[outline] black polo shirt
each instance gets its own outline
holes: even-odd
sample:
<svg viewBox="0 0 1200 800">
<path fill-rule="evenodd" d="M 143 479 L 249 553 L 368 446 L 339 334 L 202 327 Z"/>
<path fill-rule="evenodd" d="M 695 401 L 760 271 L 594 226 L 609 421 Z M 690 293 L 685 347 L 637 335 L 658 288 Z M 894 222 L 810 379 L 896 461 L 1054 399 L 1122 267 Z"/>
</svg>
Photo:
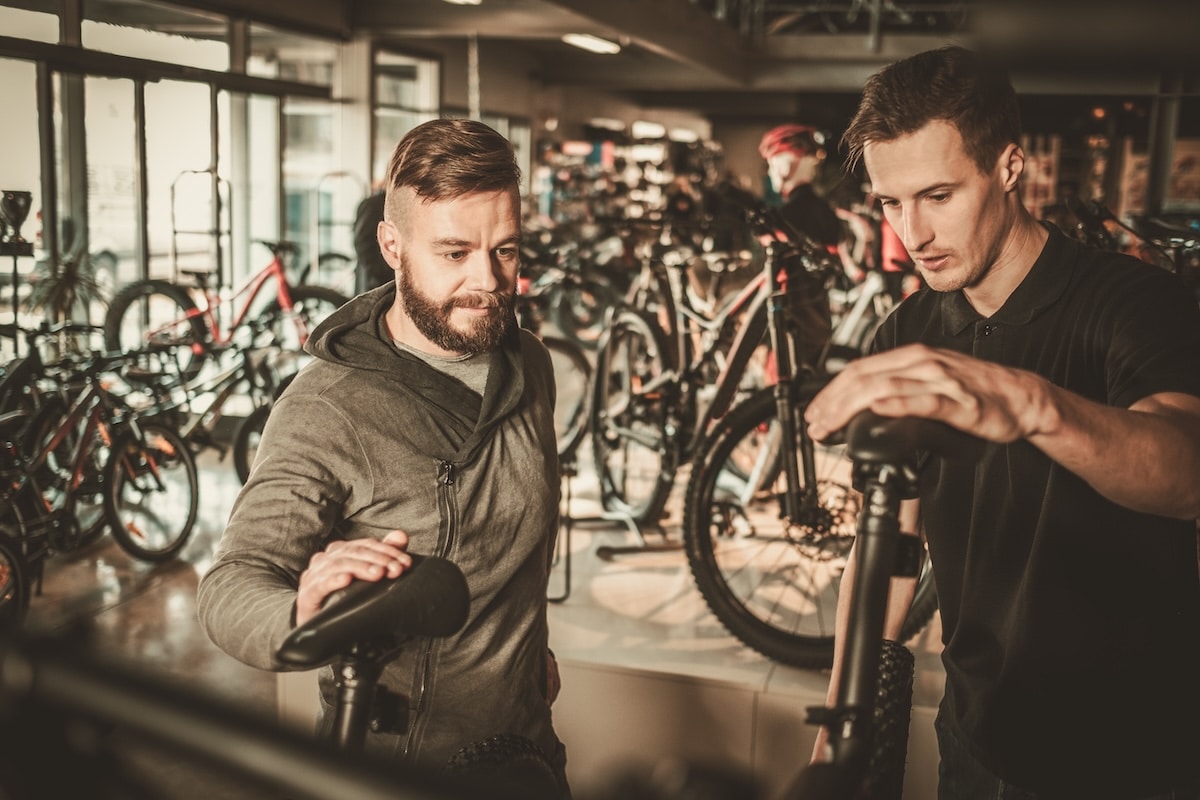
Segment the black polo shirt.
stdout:
<svg viewBox="0 0 1200 800">
<path fill-rule="evenodd" d="M 1200 758 L 1200 594 L 1195 523 L 1133 512 L 1105 499 L 1026 441 L 990 446 L 976 467 L 928 458 L 921 469 L 920 497 L 942 614 L 947 683 L 943 714 L 993 773 L 1017 786 L 1072 798 L 1133 797 L 1195 779 Z M 1053 229 L 1041 256 L 1002 308 L 985 320 L 960 293 L 919 292 L 900 306 L 877 335 L 876 350 L 919 341 L 1030 371 L 1096 402 L 1122 408 L 1160 391 L 1200 394 L 1200 312 L 1189 292 L 1170 274 L 1129 257 L 1087 249 Z"/>
</svg>

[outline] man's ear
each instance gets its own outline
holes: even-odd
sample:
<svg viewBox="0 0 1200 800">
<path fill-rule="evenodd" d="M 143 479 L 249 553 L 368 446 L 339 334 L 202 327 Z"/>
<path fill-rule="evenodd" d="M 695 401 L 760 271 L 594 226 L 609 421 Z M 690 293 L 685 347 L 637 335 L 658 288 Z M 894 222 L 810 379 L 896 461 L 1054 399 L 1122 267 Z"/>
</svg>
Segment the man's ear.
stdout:
<svg viewBox="0 0 1200 800">
<path fill-rule="evenodd" d="M 401 262 L 401 254 L 402 242 L 399 232 L 394 224 L 385 220 L 378 223 L 377 228 L 377 240 L 384 259 L 393 270 L 398 270 Z"/>
<path fill-rule="evenodd" d="M 1000 176 L 1003 188 L 1006 192 L 1015 190 L 1023 173 L 1025 164 L 1025 156 L 1021 147 L 1014 143 L 1010 143 L 1001 154 L 999 158 Z"/>
</svg>

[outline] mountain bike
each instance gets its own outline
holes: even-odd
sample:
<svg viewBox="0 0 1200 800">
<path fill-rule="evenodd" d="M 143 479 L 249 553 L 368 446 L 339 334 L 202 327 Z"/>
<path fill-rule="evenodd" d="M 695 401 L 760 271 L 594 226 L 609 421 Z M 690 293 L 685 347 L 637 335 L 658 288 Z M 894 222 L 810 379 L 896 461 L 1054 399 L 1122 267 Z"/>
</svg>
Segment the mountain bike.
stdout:
<svg viewBox="0 0 1200 800">
<path fill-rule="evenodd" d="M 630 304 L 615 313 L 598 350 L 590 413 L 593 456 L 604 509 L 637 522 L 655 524 L 661 515 L 680 467 L 689 461 L 713 420 L 740 395 L 769 384 L 790 371 L 794 359 L 811 368 L 826 343 L 780 327 L 768 338 L 768 307 L 776 302 L 793 305 L 796 324 L 811 332 L 808 322 L 824 308 L 824 337 L 828 336 L 828 305 L 823 283 L 836 266 L 830 254 L 813 246 L 801 246 L 800 234 L 790 230 L 774 210 L 759 206 L 745 209 L 752 228 L 767 241 L 761 272 L 710 316 L 697 308 L 682 283 L 690 262 L 688 252 L 665 242 L 644 264 L 631 289 Z"/>
<path fill-rule="evenodd" d="M 143 349 L 147 344 L 175 349 L 180 371 L 188 379 L 194 378 L 212 355 L 230 346 L 237 335 L 253 336 L 255 346 L 274 344 L 285 350 L 300 351 L 316 324 L 349 299 L 329 287 L 303 284 L 293 286 L 288 277 L 284 259 L 294 258 L 297 248 L 292 242 L 257 241 L 272 252 L 273 259 L 225 297 L 210 284 L 210 272 L 202 270 L 181 270 L 195 281 L 193 286 L 160 279 L 142 279 L 126 285 L 112 298 L 104 322 L 105 345 L 114 352 Z M 273 278 L 276 290 L 273 300 L 259 298 L 266 283 Z"/>
<path fill-rule="evenodd" d="M 732 369 L 719 383 L 709 416 L 715 420 L 694 452 L 683 502 L 683 544 L 691 572 L 708 607 L 727 630 L 746 645 L 778 662 L 804 668 L 824 668 L 832 663 L 836 599 L 863 502 L 854 489 L 843 446 L 813 442 L 803 422 L 804 408 L 829 379 L 824 371 L 794 369 L 792 358 L 798 347 L 794 308 L 776 270 L 764 271 L 771 281 L 766 318 L 755 323 L 767 326 L 777 359 L 777 382 L 732 402 L 736 371 L 756 333 L 742 340 L 729 359 Z M 927 624 L 936 608 L 936 592 L 927 562 L 920 569 L 917 595 L 903 627 L 905 640 Z"/>
</svg>

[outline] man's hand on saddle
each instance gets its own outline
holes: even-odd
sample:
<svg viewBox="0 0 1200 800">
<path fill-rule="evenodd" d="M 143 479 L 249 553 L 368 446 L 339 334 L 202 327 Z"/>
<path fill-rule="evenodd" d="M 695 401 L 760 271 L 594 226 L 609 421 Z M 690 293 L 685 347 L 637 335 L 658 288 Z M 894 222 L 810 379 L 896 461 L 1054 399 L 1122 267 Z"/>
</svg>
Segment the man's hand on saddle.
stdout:
<svg viewBox="0 0 1200 800">
<path fill-rule="evenodd" d="M 1025 438 L 1038 432 L 1039 416 L 1045 400 L 1045 380 L 1035 375 L 954 352 L 921 345 L 911 345 L 852 361 L 809 403 L 804 416 L 810 433 L 818 442 L 841 430 L 856 414 L 867 409 L 886 417 L 912 416 L 935 419 L 986 440 L 1003 443 Z"/>
<path fill-rule="evenodd" d="M 311 558 L 308 566 L 300 576 L 296 605 L 296 626 L 302 625 L 315 615 L 330 594 L 347 586 L 354 580 L 378 581 L 384 578 L 396 578 L 412 565 L 412 558 L 406 551 L 408 536 L 401 530 L 392 530 L 380 540 L 370 537 L 346 541 L 340 540 L 331 542 L 327 548 L 314 554 Z"/>
</svg>

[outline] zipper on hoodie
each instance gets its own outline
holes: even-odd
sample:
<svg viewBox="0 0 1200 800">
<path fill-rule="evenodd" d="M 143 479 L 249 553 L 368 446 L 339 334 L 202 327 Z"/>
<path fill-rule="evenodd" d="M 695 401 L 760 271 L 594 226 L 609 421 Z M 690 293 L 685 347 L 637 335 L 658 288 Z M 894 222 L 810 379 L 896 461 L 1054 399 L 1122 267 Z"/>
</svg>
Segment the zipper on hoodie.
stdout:
<svg viewBox="0 0 1200 800">
<path fill-rule="evenodd" d="M 458 519 L 456 496 L 454 490 L 458 469 L 454 463 L 446 461 L 439 461 L 437 469 L 437 502 L 441 518 L 445 520 L 445 535 L 440 537 L 435 555 L 444 558 L 451 548 L 456 536 Z M 416 696 L 411 704 L 412 708 L 412 718 L 403 751 L 404 758 L 408 758 L 416 736 L 418 724 L 423 724 L 423 712 L 431 668 L 433 643 L 432 639 L 425 639 L 417 661 L 420 670 Z"/>
</svg>

